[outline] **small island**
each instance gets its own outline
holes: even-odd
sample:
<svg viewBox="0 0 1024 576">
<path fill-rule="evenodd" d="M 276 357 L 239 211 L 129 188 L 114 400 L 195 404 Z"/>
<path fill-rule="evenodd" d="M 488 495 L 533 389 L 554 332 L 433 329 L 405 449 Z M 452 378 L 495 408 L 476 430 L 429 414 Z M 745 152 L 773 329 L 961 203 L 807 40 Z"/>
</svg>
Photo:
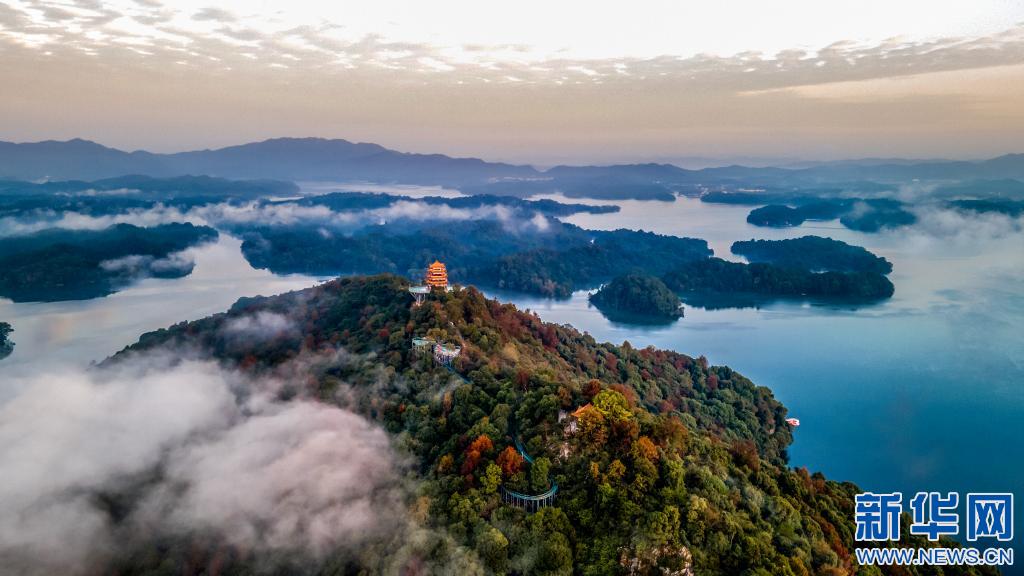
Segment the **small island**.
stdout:
<svg viewBox="0 0 1024 576">
<path fill-rule="evenodd" d="M 668 288 L 662 280 L 654 276 L 639 274 L 628 274 L 614 279 L 589 297 L 589 301 L 606 314 L 632 315 L 654 319 L 672 320 L 683 316 L 683 305 L 678 296 Z"/>
<path fill-rule="evenodd" d="M 997 198 L 998 199 L 969 199 L 955 200 L 948 203 L 949 208 L 963 212 L 972 212 L 978 214 L 1001 214 L 1013 218 L 1017 218 L 1024 215 L 1024 200 L 1017 201 Z"/>
<path fill-rule="evenodd" d="M 894 292 L 894 286 L 884 275 L 872 272 L 827 272 L 819 273 L 762 263 L 747 264 L 725 261 L 717 257 L 684 264 L 664 276 L 663 280 L 668 287 L 676 292 L 700 295 L 752 295 L 793 298 L 809 297 L 854 302 L 873 301 L 891 297 Z"/>
<path fill-rule="evenodd" d="M 851 230 L 874 233 L 887 228 L 891 229 L 914 224 L 917 220 L 916 216 L 907 210 L 902 202 L 890 199 L 871 199 L 861 201 L 854 204 L 848 213 L 840 218 L 840 223 Z"/>
<path fill-rule="evenodd" d="M 213 228 L 185 223 L 174 223 L 146 228 L 121 223 L 102 230 L 50 229 L 27 235 L 6 238 L 0 245 L 0 297 L 10 298 L 16 302 L 77 300 L 105 296 L 117 291 L 132 281 L 145 277 L 176 278 L 190 274 L 194 265 L 191 261 L 173 257 L 176 253 L 203 242 L 217 238 L 218 234 Z"/>
<path fill-rule="evenodd" d="M 7 322 L 0 322 L 0 360 L 4 359 L 12 353 L 14 348 L 14 342 L 10 339 L 10 335 L 13 331 L 13 327 Z"/>
<path fill-rule="evenodd" d="M 795 239 L 779 240 L 755 240 L 734 242 L 731 248 L 732 253 L 746 258 L 748 262 L 773 264 L 781 267 L 815 271 L 856 272 L 871 272 L 881 274 L 888 274 L 893 271 L 892 264 L 884 258 L 877 256 L 864 248 L 833 239 L 816 236 L 806 236 Z"/>
<path fill-rule="evenodd" d="M 825 221 L 837 219 L 850 211 L 847 202 L 837 201 L 818 201 L 794 207 L 786 205 L 772 204 L 755 209 L 748 214 L 746 221 L 751 224 L 763 227 L 793 227 L 798 226 L 809 220 Z"/>
<path fill-rule="evenodd" d="M 843 227 L 862 232 L 877 232 L 884 228 L 896 228 L 916 223 L 916 216 L 907 210 L 903 202 L 885 198 L 848 198 L 814 199 L 803 197 L 795 197 L 783 200 L 786 204 L 772 203 L 752 210 L 747 217 L 747 222 L 755 226 L 768 227 L 793 227 L 802 225 L 805 221 L 825 221 L 839 219 Z"/>
</svg>

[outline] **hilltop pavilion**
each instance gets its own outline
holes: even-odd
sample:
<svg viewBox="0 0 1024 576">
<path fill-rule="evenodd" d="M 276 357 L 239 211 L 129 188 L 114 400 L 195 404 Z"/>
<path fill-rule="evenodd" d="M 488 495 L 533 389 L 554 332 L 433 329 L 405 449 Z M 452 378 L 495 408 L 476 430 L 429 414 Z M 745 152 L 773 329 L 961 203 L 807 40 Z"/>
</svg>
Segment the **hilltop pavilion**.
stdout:
<svg viewBox="0 0 1024 576">
<path fill-rule="evenodd" d="M 448 289 L 448 278 L 445 265 L 439 261 L 435 260 L 428 268 L 425 280 L 426 285 L 432 288 Z"/>
</svg>

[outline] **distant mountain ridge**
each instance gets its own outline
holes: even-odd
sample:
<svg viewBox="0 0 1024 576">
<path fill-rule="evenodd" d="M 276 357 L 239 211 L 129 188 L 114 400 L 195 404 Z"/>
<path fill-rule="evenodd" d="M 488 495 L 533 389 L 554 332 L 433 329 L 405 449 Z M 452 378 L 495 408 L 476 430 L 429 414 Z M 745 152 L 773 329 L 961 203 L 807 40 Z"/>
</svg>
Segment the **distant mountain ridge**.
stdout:
<svg viewBox="0 0 1024 576">
<path fill-rule="evenodd" d="M 161 154 L 144 151 L 127 152 L 82 139 L 28 143 L 0 142 L 0 178 L 28 180 L 51 179 L 75 179 L 94 180 L 133 174 L 161 177 L 192 175 L 204 175 L 228 178 L 268 178 L 298 180 L 362 180 L 417 184 L 456 184 L 485 181 L 489 179 L 537 177 L 540 173 L 531 167 L 489 162 L 474 158 L 455 158 L 438 154 L 416 154 L 399 152 L 371 143 L 355 143 L 340 139 L 300 138 L 278 138 L 217 149 Z"/>
<path fill-rule="evenodd" d="M 473 187 L 490 193 L 489 187 L 538 191 L 554 187 L 571 189 L 599 182 L 616 186 L 662 186 L 665 190 L 726 183 L 768 186 L 806 186 L 857 181 L 898 182 L 916 179 L 937 181 L 973 179 L 1024 179 L 1024 154 L 1009 154 L 983 161 L 871 159 L 830 162 L 798 167 L 749 167 L 736 165 L 692 170 L 665 163 L 627 164 L 604 166 L 556 166 L 544 171 L 528 166 L 435 154 L 404 153 L 371 143 L 356 143 L 341 139 L 305 138 L 277 138 L 240 145 L 168 154 L 139 151 L 127 152 L 82 139 L 25 143 L 0 142 L 0 178 L 29 180 L 52 179 L 101 179 L 133 174 L 161 177 L 191 175 L 205 175 L 229 178 L 263 178 L 272 179 L 358 181 Z M 643 190 L 639 193 L 651 198 L 659 198 L 659 190 Z"/>
</svg>

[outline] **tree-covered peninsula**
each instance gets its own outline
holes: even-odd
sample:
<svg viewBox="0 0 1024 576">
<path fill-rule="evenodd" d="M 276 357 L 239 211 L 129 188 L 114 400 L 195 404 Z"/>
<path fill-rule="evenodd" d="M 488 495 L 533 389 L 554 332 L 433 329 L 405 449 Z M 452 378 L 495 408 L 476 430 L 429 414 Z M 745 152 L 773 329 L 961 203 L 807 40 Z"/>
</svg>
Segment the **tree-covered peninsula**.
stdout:
<svg viewBox="0 0 1024 576">
<path fill-rule="evenodd" d="M 27 235 L 7 237 L 0 244 L 0 296 L 17 301 L 55 301 L 94 298 L 111 294 L 139 277 L 181 277 L 191 273 L 193 262 L 172 257 L 176 253 L 196 244 L 217 238 L 215 229 L 184 223 L 175 223 L 146 228 L 125 224 L 119 224 L 100 230 L 50 229 Z"/>
<path fill-rule="evenodd" d="M 683 307 L 679 297 L 666 286 L 663 281 L 654 276 L 639 274 L 628 274 L 614 279 L 589 297 L 589 301 L 605 313 L 613 315 L 618 314 L 633 315 L 655 319 L 674 319 L 683 316 Z"/>
<path fill-rule="evenodd" d="M 755 240 L 734 242 L 731 247 L 732 253 L 743 257 L 751 263 L 768 263 L 782 267 L 818 271 L 855 272 L 871 272 L 881 274 L 889 274 L 892 270 L 892 264 L 884 258 L 877 256 L 864 248 L 833 239 L 816 236 L 805 236 L 800 238 L 781 240 Z"/>
<path fill-rule="evenodd" d="M 829 272 L 817 273 L 805 269 L 785 268 L 771 264 L 759 263 L 748 264 L 725 261 L 718 257 L 686 263 L 661 277 L 667 286 L 676 292 L 701 296 L 712 295 L 755 295 L 771 297 L 796 298 L 809 297 L 848 302 L 867 302 L 891 297 L 894 292 L 894 286 L 884 275 L 874 272 Z"/>
<path fill-rule="evenodd" d="M 601 231 L 588 230 L 550 218 L 536 219 L 528 213 L 505 219 L 485 219 L 453 222 L 430 219 L 415 221 L 393 221 L 344 233 L 306 226 L 263 226 L 252 228 L 243 233 L 243 253 L 253 266 L 281 273 L 337 274 L 391 272 L 412 276 L 436 258 L 449 264 L 448 272 L 453 281 L 554 297 L 568 297 L 574 290 L 596 286 L 619 275 L 637 270 L 660 275 L 682 263 L 708 257 L 712 254 L 705 241 L 629 230 Z"/>
<path fill-rule="evenodd" d="M 139 342 L 108 361 L 107 365 L 160 350 L 186 350 L 214 360 L 254 380 L 281 374 L 289 385 L 278 393 L 283 402 L 313 401 L 344 406 L 378 422 L 411 460 L 406 508 L 395 529 L 378 534 L 357 550 L 328 551 L 317 560 L 257 549 L 238 550 L 214 533 L 185 529 L 158 541 L 134 541 L 132 550 L 110 559 L 105 571 L 127 574 L 185 573 L 480 574 L 830 574 L 933 574 L 927 567 L 858 567 L 852 548 L 871 544 L 854 542 L 854 497 L 859 488 L 788 466 L 787 448 L 793 439 L 786 410 L 767 388 L 757 386 L 734 370 L 671 351 L 601 343 L 570 327 L 544 323 L 535 315 L 486 298 L 473 288 L 434 293 L 416 307 L 403 279 L 388 275 L 341 279 L 282 296 L 242 300 L 228 312 L 144 335 Z M 230 327 L 259 316 L 271 315 L 299 329 L 238 340 Z M 418 349 L 414 337 L 459 343 L 462 352 L 446 367 Z M 534 491 L 557 486 L 551 505 L 528 509 L 508 503 L 508 490 Z M 97 496 L 109 503 L 111 524 L 135 504 L 130 486 Z M 991 568 L 958 568 L 957 574 L 996 574 Z M 903 545 L 934 546 L 904 532 Z M 308 474 L 331 474 L 333 470 L 311 469 Z"/>
</svg>

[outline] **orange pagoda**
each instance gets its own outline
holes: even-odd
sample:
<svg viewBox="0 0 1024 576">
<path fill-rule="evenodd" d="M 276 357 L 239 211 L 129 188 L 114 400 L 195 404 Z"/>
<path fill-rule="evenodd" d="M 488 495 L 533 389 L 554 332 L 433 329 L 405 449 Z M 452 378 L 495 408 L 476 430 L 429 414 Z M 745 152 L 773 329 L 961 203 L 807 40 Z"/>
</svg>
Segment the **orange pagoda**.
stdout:
<svg viewBox="0 0 1024 576">
<path fill-rule="evenodd" d="M 448 279 L 445 265 L 439 261 L 436 261 L 428 266 L 425 282 L 427 286 L 434 288 L 448 289 Z"/>
</svg>

